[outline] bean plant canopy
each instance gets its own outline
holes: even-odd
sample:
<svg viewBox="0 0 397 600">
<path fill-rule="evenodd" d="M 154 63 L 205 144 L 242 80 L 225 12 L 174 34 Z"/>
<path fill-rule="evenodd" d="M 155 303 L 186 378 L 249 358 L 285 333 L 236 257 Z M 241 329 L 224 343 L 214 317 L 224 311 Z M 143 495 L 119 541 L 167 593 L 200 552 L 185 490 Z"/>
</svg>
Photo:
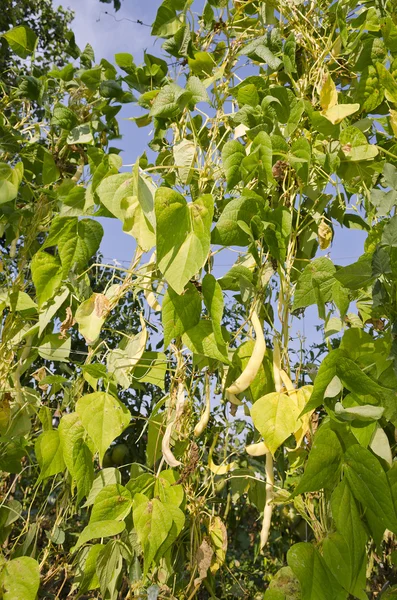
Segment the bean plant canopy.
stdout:
<svg viewBox="0 0 397 600">
<path fill-rule="evenodd" d="M 40 37 L 42 29 L 23 21 L 1 33 L 1 48 L 7 59 L 0 83 L 0 599 L 13 600 L 77 598 L 128 599 L 194 599 L 337 600 L 397 597 L 397 475 L 396 454 L 397 401 L 397 9 L 393 0 L 158 0 L 153 28 L 155 55 L 145 51 L 141 65 L 129 53 L 116 53 L 113 62 L 95 57 L 91 45 L 79 49 L 71 30 L 62 43 L 62 60 L 42 69 L 52 51 Z M 108 264 L 99 253 L 106 219 L 119 219 L 125 238 L 137 242 L 129 264 Z M 358 229 L 365 246 L 355 262 L 338 264 L 330 258 L 341 234 L 354 236 Z M 122 164 L 119 113 L 123 107 L 123 134 L 133 137 L 139 127 L 148 133 L 148 147 L 137 148 L 136 164 Z M 315 320 L 317 339 L 304 335 L 305 315 Z"/>
</svg>

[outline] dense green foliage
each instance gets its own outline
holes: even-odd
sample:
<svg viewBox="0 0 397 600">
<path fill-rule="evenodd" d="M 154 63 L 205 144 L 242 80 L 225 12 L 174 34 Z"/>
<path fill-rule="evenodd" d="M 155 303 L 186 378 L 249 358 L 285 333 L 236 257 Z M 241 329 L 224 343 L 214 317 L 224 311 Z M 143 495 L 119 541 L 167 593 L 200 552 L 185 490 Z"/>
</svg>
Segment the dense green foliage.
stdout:
<svg viewBox="0 0 397 600">
<path fill-rule="evenodd" d="M 141 66 L 126 52 L 98 63 L 89 44 L 81 51 L 68 35 L 70 62 L 42 71 L 38 48 L 48 46 L 42 26 L 30 28 L 17 23 L 2 35 L 8 68 L 1 76 L 0 119 L 1 338 L 0 343 L 0 599 L 33 600 L 37 598 L 128 598 L 312 600 L 391 598 L 396 596 L 397 470 L 395 466 L 397 415 L 397 215 L 397 13 L 391 1 L 315 1 L 209 0 L 198 7 L 189 0 L 165 0 L 159 7 L 151 34 L 162 40 L 161 57 L 146 53 Z M 137 244 L 129 267 L 103 264 L 98 254 L 104 230 L 97 217 L 116 218 Z M 130 127 L 148 127 L 152 137 L 135 165 L 124 165 L 116 144 L 120 134 L 117 116 L 124 103 L 142 109 Z M 335 265 L 325 253 L 342 227 L 366 232 L 365 253 L 350 266 Z M 297 335 L 306 311 L 314 308 L 324 343 L 311 348 Z M 219 278 L 221 260 L 232 267 Z"/>
</svg>

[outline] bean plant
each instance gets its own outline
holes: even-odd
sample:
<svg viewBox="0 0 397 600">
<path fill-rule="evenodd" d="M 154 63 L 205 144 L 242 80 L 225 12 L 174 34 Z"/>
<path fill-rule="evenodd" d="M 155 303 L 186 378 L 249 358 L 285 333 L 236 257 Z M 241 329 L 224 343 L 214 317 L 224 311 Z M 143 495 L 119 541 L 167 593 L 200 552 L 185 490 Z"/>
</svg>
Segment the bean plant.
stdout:
<svg viewBox="0 0 397 600">
<path fill-rule="evenodd" d="M 15 62 L 0 77 L 0 541 L 0 598 L 6 600 L 79 598 L 173 600 L 244 598 L 275 600 L 339 600 L 396 597 L 397 470 L 395 466 L 397 414 L 397 10 L 393 0 L 206 0 L 161 0 L 152 28 L 156 55 L 145 51 L 142 65 L 126 52 L 97 62 L 90 44 L 81 50 L 70 31 L 67 46 L 70 62 L 42 73 L 36 33 L 22 24 L 1 36 Z M 124 235 L 135 238 L 135 250 L 127 264 L 109 262 L 99 254 L 105 219 L 118 219 Z M 134 148 L 139 156 L 134 164 L 122 164 L 118 116 L 121 109 L 131 117 L 122 130 L 133 139 L 137 127 L 148 133 L 148 147 Z M 342 239 L 357 239 L 365 239 L 362 255 L 346 267 L 331 261 Z M 304 332 L 305 316 L 315 321 L 321 344 Z"/>
</svg>

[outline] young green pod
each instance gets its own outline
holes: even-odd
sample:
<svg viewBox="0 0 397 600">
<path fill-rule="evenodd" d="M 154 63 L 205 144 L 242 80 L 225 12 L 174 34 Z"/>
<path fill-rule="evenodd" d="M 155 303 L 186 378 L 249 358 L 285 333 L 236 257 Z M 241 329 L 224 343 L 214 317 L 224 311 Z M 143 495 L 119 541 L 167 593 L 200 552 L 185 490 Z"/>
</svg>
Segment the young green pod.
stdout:
<svg viewBox="0 0 397 600">
<path fill-rule="evenodd" d="M 251 320 L 256 336 L 256 340 L 253 352 L 245 368 L 241 374 L 237 379 L 227 390 L 230 394 L 239 394 L 245 391 L 251 384 L 257 375 L 262 363 L 266 350 L 266 345 L 262 326 L 256 312 L 254 310 Z"/>
</svg>

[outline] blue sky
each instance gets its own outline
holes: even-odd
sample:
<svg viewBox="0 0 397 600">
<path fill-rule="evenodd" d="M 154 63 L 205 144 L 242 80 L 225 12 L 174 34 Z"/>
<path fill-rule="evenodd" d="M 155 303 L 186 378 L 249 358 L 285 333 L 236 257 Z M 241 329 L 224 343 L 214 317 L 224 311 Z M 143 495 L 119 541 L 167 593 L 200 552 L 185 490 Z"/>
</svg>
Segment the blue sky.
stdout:
<svg viewBox="0 0 397 600">
<path fill-rule="evenodd" d="M 149 25 L 153 22 L 160 0 L 122 0 L 122 9 L 115 14 L 111 4 L 100 3 L 99 0 L 68 0 L 61 2 L 54 0 L 54 4 L 69 7 L 75 11 L 75 19 L 72 25 L 78 45 L 83 48 L 87 42 L 94 48 L 97 62 L 103 57 L 113 62 L 115 53 L 128 52 L 134 56 L 135 63 L 139 64 L 142 60 L 144 50 L 157 55 L 162 55 L 161 41 L 150 37 L 150 28 L 130 22 L 138 19 Z M 135 114 L 133 106 L 127 104 L 119 114 L 122 139 L 117 141 L 117 145 L 122 148 L 123 164 L 133 164 L 145 150 L 150 138 L 150 128 L 138 129 L 135 124 L 127 119 Z M 123 233 L 121 223 L 115 219 L 101 219 L 105 232 L 101 248 L 107 263 L 115 260 L 128 263 L 133 255 L 135 244 L 133 238 Z M 363 244 L 367 234 L 363 231 L 336 227 L 332 247 L 318 255 L 328 254 L 336 264 L 345 265 L 354 262 L 363 252 Z M 315 331 L 314 327 L 318 321 L 317 310 L 308 310 L 305 319 L 305 334 L 310 339 L 320 341 L 321 337 Z M 224 252 L 219 257 L 215 274 L 218 276 L 227 271 L 238 256 Z M 296 323 L 295 333 L 304 324 L 301 320 Z M 200 0 L 197 5 L 203 4 L 204 0 Z"/>
</svg>

